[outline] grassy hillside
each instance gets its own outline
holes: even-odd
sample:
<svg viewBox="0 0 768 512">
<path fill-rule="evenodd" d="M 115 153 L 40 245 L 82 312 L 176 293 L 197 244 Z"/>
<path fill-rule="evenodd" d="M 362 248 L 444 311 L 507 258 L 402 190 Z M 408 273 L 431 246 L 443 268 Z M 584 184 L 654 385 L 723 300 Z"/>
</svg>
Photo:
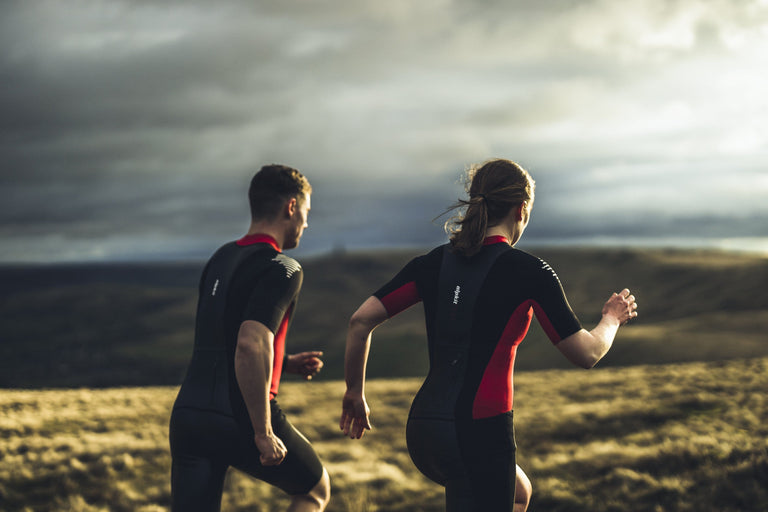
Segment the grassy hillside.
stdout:
<svg viewBox="0 0 768 512">
<path fill-rule="evenodd" d="M 0 268 L 0 387 L 12 387 L 167 385 L 179 383 L 191 351 L 197 283 L 202 264 L 148 264 L 140 265 L 86 265 Z M 768 279 L 768 258 L 734 253 L 649 250 L 548 249 L 531 251 L 547 260 L 557 270 L 572 306 L 586 327 L 591 328 L 598 319 L 601 305 L 611 292 L 627 285 L 638 296 L 641 317 L 620 332 L 617 344 L 600 365 L 607 366 L 688 361 L 708 361 L 768 355 L 768 295 L 763 292 Z M 289 350 L 324 349 L 326 366 L 320 380 L 341 378 L 345 324 L 356 306 L 418 252 L 402 251 L 336 255 L 304 260 L 305 282 L 297 313 L 289 334 Z M 376 331 L 369 372 L 372 377 L 423 375 L 427 364 L 421 306 L 416 306 Z M 535 324 L 519 351 L 518 370 L 562 368 L 569 366 Z"/>
<path fill-rule="evenodd" d="M 604 512 L 629 511 L 763 512 L 768 509 L 768 451 L 768 357 L 724 362 L 576 370 L 553 370 L 521 373 L 516 377 L 515 416 L 519 462 L 531 478 L 535 489 L 530 511 Z M 116 512 L 167 512 L 170 498 L 167 424 L 176 387 L 102 389 L 0 391 L 0 508 L 5 511 Z M 409 459 L 404 440 L 404 426 L 410 401 L 420 382 L 416 379 L 382 380 L 369 383 L 368 394 L 374 429 L 358 442 L 342 437 L 338 425 L 343 382 L 285 383 L 281 388 L 281 404 L 292 420 L 309 437 L 330 471 L 334 493 L 328 512 L 443 511 L 442 489 L 420 475 Z M 284 495 L 233 470 L 228 474 L 223 511 L 280 511 L 287 503 Z"/>
</svg>

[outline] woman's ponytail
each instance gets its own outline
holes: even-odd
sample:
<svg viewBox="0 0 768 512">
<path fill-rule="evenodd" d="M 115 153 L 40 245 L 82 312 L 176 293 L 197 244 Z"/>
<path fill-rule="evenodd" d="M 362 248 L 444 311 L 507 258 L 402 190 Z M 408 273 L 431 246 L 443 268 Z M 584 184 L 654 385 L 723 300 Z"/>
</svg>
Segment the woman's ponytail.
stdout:
<svg viewBox="0 0 768 512">
<path fill-rule="evenodd" d="M 460 214 L 446 222 L 445 229 L 449 233 L 452 250 L 469 257 L 479 252 L 483 245 L 487 229 L 496 225 L 507 216 L 512 208 L 533 199 L 535 183 L 526 170 L 517 164 L 508 160 L 497 159 L 486 162 L 480 166 L 470 168 L 467 173 L 465 186 L 469 196 L 468 200 L 460 199 L 448 210 L 461 209 Z"/>
</svg>

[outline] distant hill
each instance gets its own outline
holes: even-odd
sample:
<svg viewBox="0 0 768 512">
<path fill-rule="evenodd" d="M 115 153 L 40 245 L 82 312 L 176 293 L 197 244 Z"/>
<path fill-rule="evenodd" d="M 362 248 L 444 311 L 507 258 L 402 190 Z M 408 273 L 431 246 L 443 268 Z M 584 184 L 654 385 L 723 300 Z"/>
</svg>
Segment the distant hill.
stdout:
<svg viewBox="0 0 768 512">
<path fill-rule="evenodd" d="M 0 387 L 98 387 L 179 384 L 191 352 L 198 277 L 203 263 L 150 263 L 0 267 Z M 639 299 L 640 317 L 622 331 L 602 366 L 714 360 L 768 355 L 768 257 L 709 251 L 566 249 L 529 250 L 556 268 L 573 308 L 587 329 L 598 321 L 602 304 L 612 292 L 628 286 Z M 319 379 L 337 379 L 343 375 L 343 348 L 347 321 L 354 309 L 419 251 L 394 251 L 362 253 L 343 253 L 303 260 L 305 283 L 288 341 L 290 351 L 324 349 L 326 366 Z M 370 377 L 423 376 L 427 366 L 422 309 L 417 305 L 375 331 L 369 371 Z M 519 350 L 517 370 L 528 370 L 569 367 L 535 323 Z"/>
</svg>

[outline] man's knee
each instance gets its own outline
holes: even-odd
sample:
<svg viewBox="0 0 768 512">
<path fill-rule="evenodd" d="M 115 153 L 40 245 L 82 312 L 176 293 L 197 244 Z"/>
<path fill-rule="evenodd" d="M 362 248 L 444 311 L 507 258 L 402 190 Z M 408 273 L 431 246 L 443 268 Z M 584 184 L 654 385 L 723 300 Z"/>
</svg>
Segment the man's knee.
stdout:
<svg viewBox="0 0 768 512">
<path fill-rule="evenodd" d="M 329 475 L 326 469 L 324 467 L 322 476 L 318 484 L 309 492 L 312 494 L 322 503 L 323 510 L 328 503 L 330 499 L 331 491 L 330 480 Z"/>
<path fill-rule="evenodd" d="M 516 470 L 516 478 L 515 501 L 518 506 L 522 505 L 522 510 L 525 510 L 529 504 L 532 492 L 532 485 L 529 478 L 521 468 L 517 465 Z"/>
<path fill-rule="evenodd" d="M 295 496 L 293 501 L 300 501 L 311 505 L 313 509 L 320 511 L 325 509 L 330 499 L 331 490 L 330 489 L 330 479 L 327 471 L 324 467 L 322 477 L 318 482 L 307 494 Z"/>
</svg>

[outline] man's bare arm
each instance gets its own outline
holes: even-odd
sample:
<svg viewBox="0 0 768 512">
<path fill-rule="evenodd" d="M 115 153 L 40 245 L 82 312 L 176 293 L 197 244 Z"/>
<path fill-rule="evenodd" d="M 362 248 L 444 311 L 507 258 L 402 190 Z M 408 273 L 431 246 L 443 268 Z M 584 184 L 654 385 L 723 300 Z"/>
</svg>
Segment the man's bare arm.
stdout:
<svg viewBox="0 0 768 512">
<path fill-rule="evenodd" d="M 272 378 L 273 358 L 273 345 L 274 335 L 265 325 L 255 321 L 244 321 L 239 328 L 234 364 L 236 378 L 255 432 L 254 440 L 261 455 L 260 460 L 263 465 L 276 465 L 281 463 L 286 454 L 285 446 L 272 430 L 269 400 L 269 390 Z"/>
</svg>

